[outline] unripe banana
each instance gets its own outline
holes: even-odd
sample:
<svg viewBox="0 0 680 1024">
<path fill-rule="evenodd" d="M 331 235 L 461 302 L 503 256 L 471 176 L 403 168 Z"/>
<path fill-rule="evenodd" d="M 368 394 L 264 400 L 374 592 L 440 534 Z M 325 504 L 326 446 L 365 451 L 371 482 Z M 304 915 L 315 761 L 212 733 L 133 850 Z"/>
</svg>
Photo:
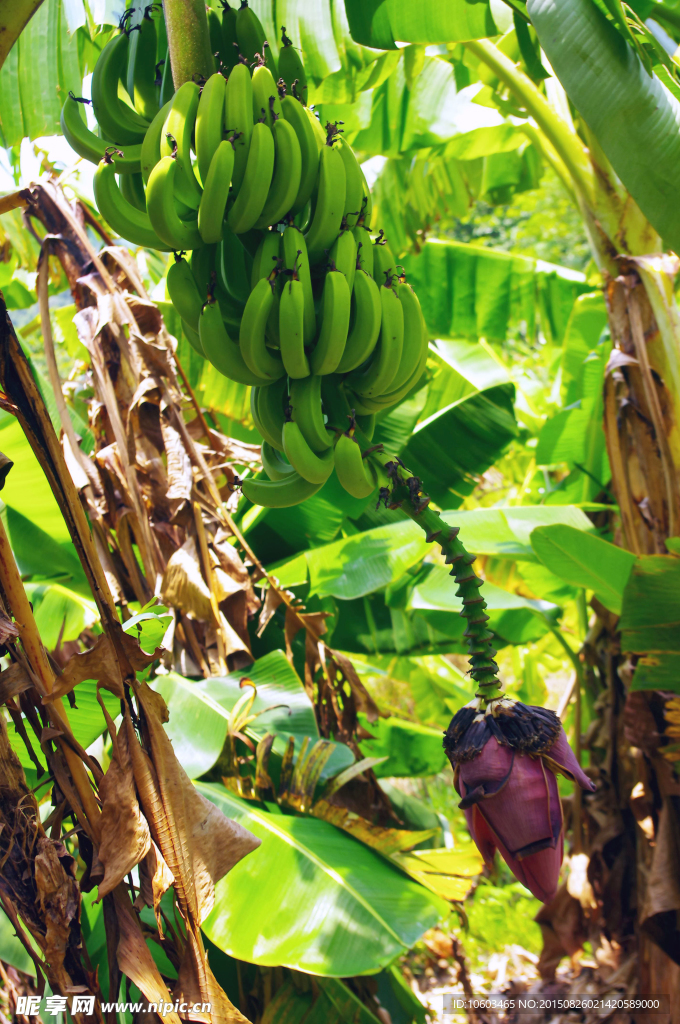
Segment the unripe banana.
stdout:
<svg viewBox="0 0 680 1024">
<path fill-rule="evenodd" d="M 195 144 L 197 159 L 201 181 L 205 190 L 208 175 L 213 157 L 223 139 L 224 115 L 226 88 L 226 82 L 222 74 L 216 73 L 207 80 L 201 93 L 196 114 L 195 131 Z"/>
<path fill-rule="evenodd" d="M 149 216 L 128 202 L 121 193 L 116 181 L 115 166 L 105 158 L 99 165 L 95 173 L 93 181 L 95 200 L 100 213 L 107 222 L 120 236 L 133 244 L 162 251 L 169 251 L 176 247 L 165 243 L 155 231 Z"/>
<path fill-rule="evenodd" d="M 259 122 L 253 128 L 245 177 L 240 187 L 235 201 L 228 214 L 228 222 L 231 229 L 235 234 L 241 234 L 253 228 L 259 217 L 266 202 L 272 178 L 275 154 L 272 133 L 266 124 Z"/>
<path fill-rule="evenodd" d="M 193 81 L 183 83 L 175 94 L 161 135 L 160 146 L 161 157 L 175 156 L 177 167 L 174 184 L 175 194 L 185 205 L 197 211 L 201 197 L 201 188 L 195 176 L 191 159 L 192 139 L 199 101 L 199 86 Z"/>
<path fill-rule="evenodd" d="M 307 77 L 303 63 L 299 53 L 286 34 L 286 28 L 282 25 L 282 46 L 279 52 L 278 65 L 278 71 L 286 86 L 288 93 L 306 107 L 308 95 Z"/>
<path fill-rule="evenodd" d="M 93 72 L 91 86 L 93 107 L 97 121 L 105 136 L 120 145 L 141 143 L 149 124 L 118 96 L 118 83 L 125 77 L 129 48 L 129 39 L 124 31 L 107 42 L 99 56 Z"/>
<path fill-rule="evenodd" d="M 318 143 L 319 153 L 327 143 L 327 135 L 322 126 L 319 119 L 314 112 L 304 105 L 303 109 L 308 119 Z"/>
<path fill-rule="evenodd" d="M 185 337 L 193 349 L 205 360 L 205 355 L 198 332 L 193 330 L 186 321 L 182 320 L 182 331 Z"/>
<path fill-rule="evenodd" d="M 299 279 L 292 278 L 284 284 L 280 299 L 279 316 L 279 334 L 281 355 L 286 372 L 290 378 L 295 379 L 306 377 L 310 374 L 309 362 L 304 350 L 304 289 Z"/>
<path fill-rule="evenodd" d="M 253 128 L 252 103 L 252 84 L 250 72 L 246 65 L 237 63 L 230 73 L 226 86 L 225 105 L 225 125 L 235 136 L 235 160 L 233 176 L 234 194 L 238 194 L 245 175 Z"/>
<path fill-rule="evenodd" d="M 134 207 L 144 213 L 146 213 L 146 198 L 144 189 L 144 185 L 141 173 L 137 174 L 131 174 L 119 175 L 119 186 L 122 196 Z"/>
<path fill-rule="evenodd" d="M 220 53 L 222 61 L 222 72 L 229 73 L 238 62 L 238 44 L 236 32 L 236 20 L 237 14 L 235 9 L 231 7 L 227 0 L 222 0 L 222 45 L 220 48 Z"/>
<path fill-rule="evenodd" d="M 316 333 L 316 316 L 310 268 L 305 239 L 301 231 L 293 225 L 288 225 L 282 235 L 282 247 L 283 263 L 285 270 L 291 272 L 295 271 L 303 287 L 305 303 L 304 318 L 304 339 L 305 345 L 310 345 L 314 340 Z"/>
<path fill-rule="evenodd" d="M 297 423 L 291 420 L 284 423 L 283 436 L 284 452 L 290 463 L 299 474 L 311 483 L 322 484 L 327 480 L 333 470 L 333 449 L 329 448 L 323 455 L 319 456 L 313 451 L 305 439 Z"/>
<path fill-rule="evenodd" d="M 126 145 L 121 156 L 105 141 L 89 130 L 81 111 L 81 105 L 70 92 L 62 108 L 61 115 L 62 133 L 71 147 L 78 155 L 96 165 L 104 158 L 107 148 L 111 148 L 111 153 L 116 173 L 121 174 L 131 174 L 140 172 L 141 164 L 142 144 Z"/>
<path fill-rule="evenodd" d="M 326 273 L 322 301 L 321 325 L 316 346 L 311 354 L 310 365 L 313 373 L 318 375 L 334 373 L 341 359 L 347 338 L 350 320 L 351 296 L 345 275 L 336 271 Z"/>
<path fill-rule="evenodd" d="M 281 508 L 295 506 L 311 497 L 321 488 L 322 484 L 312 484 L 295 472 L 284 479 L 276 481 L 249 478 L 243 481 L 242 486 L 243 494 L 254 504 L 263 507 Z"/>
<path fill-rule="evenodd" d="M 282 431 L 285 420 L 285 411 L 288 406 L 288 384 L 286 378 L 282 377 L 277 381 L 269 385 L 263 384 L 255 389 L 257 393 L 256 400 L 259 420 L 261 427 L 260 431 L 264 439 L 278 451 L 283 451 Z"/>
<path fill-rule="evenodd" d="M 373 205 L 372 196 L 363 171 L 360 166 L 363 189 L 363 197 L 361 210 L 360 221 L 365 227 L 370 229 L 372 219 Z"/>
<path fill-rule="evenodd" d="M 266 231 L 263 236 L 253 260 L 250 283 L 250 291 L 263 278 L 269 277 L 276 268 L 280 257 L 281 235 L 276 231 Z"/>
<path fill-rule="evenodd" d="M 274 121 L 272 131 L 275 147 L 275 158 L 273 174 L 270 189 L 262 212 L 254 226 L 260 228 L 278 224 L 290 210 L 298 192 L 302 165 L 300 148 L 294 128 L 282 117 Z"/>
<path fill-rule="evenodd" d="M 257 15 L 248 5 L 247 0 L 243 0 L 236 14 L 235 27 L 240 53 L 247 59 L 248 65 L 252 65 L 258 54 L 266 59 L 266 48 L 262 46 L 266 39 L 263 27 Z"/>
<path fill-rule="evenodd" d="M 292 380 L 290 384 L 290 403 L 292 410 L 292 418 L 298 425 L 311 449 L 316 452 L 323 451 L 331 446 L 335 436 L 333 432 L 326 429 L 322 412 L 321 393 L 322 378 L 318 376 L 310 376 L 305 378 Z"/>
<path fill-rule="evenodd" d="M 205 186 L 198 213 L 198 228 L 204 242 L 209 244 L 221 241 L 225 213 L 234 163 L 234 154 L 233 143 L 229 140 L 224 140 L 219 145 L 213 156 L 205 181 Z"/>
<path fill-rule="evenodd" d="M 306 239 L 309 257 L 312 264 L 320 260 L 325 250 L 329 249 L 339 231 L 344 211 L 346 190 L 345 185 L 345 171 L 342 159 L 337 149 L 333 147 L 331 138 L 330 144 L 325 145 L 321 151 L 319 171 L 319 184 L 314 211 Z"/>
<path fill-rule="evenodd" d="M 348 380 L 349 386 L 360 396 L 379 396 L 389 391 L 392 382 L 399 368 L 403 345 L 404 329 L 404 315 L 402 305 L 392 287 L 387 284 L 380 287 L 381 311 L 381 328 L 379 341 L 370 365 L 365 372 L 353 374 Z"/>
<path fill-rule="evenodd" d="M 159 95 L 155 82 L 155 71 L 157 40 L 156 23 L 152 17 L 153 5 L 146 7 L 136 29 L 130 33 L 127 79 L 127 91 L 138 113 L 150 123 L 158 110 Z"/>
<path fill-rule="evenodd" d="M 282 110 L 277 87 L 271 71 L 262 63 L 253 70 L 252 81 L 253 122 L 263 120 L 271 130 L 276 119 L 282 117 Z"/>
<path fill-rule="evenodd" d="M 396 274 L 396 262 L 390 247 L 384 239 L 382 230 L 372 247 L 374 266 L 373 276 L 379 286 L 384 285 L 388 277 Z"/>
<path fill-rule="evenodd" d="M 340 136 L 338 140 L 338 150 L 342 159 L 345 171 L 346 187 L 345 203 L 343 212 L 344 222 L 348 228 L 353 228 L 357 223 L 362 211 L 363 191 L 364 178 L 360 166 L 350 145 Z"/>
<path fill-rule="evenodd" d="M 215 301 L 205 304 L 199 319 L 199 335 L 205 356 L 218 371 L 230 379 L 245 385 L 253 385 L 260 382 L 260 378 L 251 372 L 243 360 L 238 344 L 229 336 L 224 324 L 219 304 Z"/>
<path fill-rule="evenodd" d="M 145 184 L 147 183 L 151 172 L 161 158 L 160 145 L 163 128 L 173 102 L 169 100 L 156 115 L 148 129 L 141 145 L 141 170 Z"/>
<path fill-rule="evenodd" d="M 244 309 L 240 330 L 240 347 L 243 358 L 249 369 L 260 381 L 268 379 L 272 382 L 286 373 L 280 357 L 274 356 L 266 346 L 265 333 L 267 322 L 273 303 L 274 280 L 262 278 L 252 291 Z"/>
<path fill-rule="evenodd" d="M 192 330 L 198 331 L 200 316 L 203 304 L 203 300 L 190 266 L 183 257 L 175 256 L 175 261 L 169 266 L 166 282 L 170 300 L 182 319 L 187 323 Z"/>
<path fill-rule="evenodd" d="M 375 489 L 377 483 L 370 465 L 364 460 L 358 442 L 345 433 L 339 437 L 334 450 L 334 465 L 339 480 L 344 489 L 352 496 L 359 499 L 368 497 Z"/>
<path fill-rule="evenodd" d="M 268 442 L 264 441 L 261 447 L 261 460 L 264 471 L 271 481 L 290 479 L 291 474 L 296 474 L 295 470 L 279 451 L 272 447 Z"/>
<path fill-rule="evenodd" d="M 239 237 L 233 234 L 225 222 L 222 227 L 223 232 L 222 241 L 218 248 L 219 274 L 229 295 L 240 304 L 244 306 L 251 291 L 250 272 L 252 265 L 252 258 L 247 255 Z"/>
<path fill-rule="evenodd" d="M 375 278 L 374 257 L 374 250 L 372 240 L 369 232 L 364 226 L 360 224 L 353 229 L 353 234 L 357 248 L 357 252 L 358 266 L 368 274 Z"/>
<path fill-rule="evenodd" d="M 281 106 L 284 118 L 290 123 L 296 134 L 301 152 L 301 177 L 298 191 L 291 207 L 291 213 L 298 213 L 303 210 L 312 195 L 318 174 L 320 152 L 323 144 L 318 138 L 313 128 L 309 117 L 302 105 L 297 100 L 290 96 L 285 96 L 281 102 Z"/>
<path fill-rule="evenodd" d="M 347 229 L 341 231 L 331 248 L 329 254 L 329 263 L 346 277 L 350 293 L 352 292 L 357 262 L 356 242 L 351 231 Z"/>
<path fill-rule="evenodd" d="M 337 368 L 337 373 L 347 373 L 362 365 L 373 354 L 380 332 L 382 312 L 380 291 L 374 280 L 362 270 L 357 270 L 355 277 L 352 298 L 352 311 L 350 329 L 341 360 Z"/>
<path fill-rule="evenodd" d="M 390 385 L 390 392 L 398 391 L 411 377 L 420 361 L 423 349 L 423 339 L 426 334 L 426 329 L 419 301 L 410 285 L 404 281 L 399 281 L 396 288 L 397 295 L 402 305 L 404 320 L 404 338 L 399 367 Z"/>
<path fill-rule="evenodd" d="M 199 230 L 197 217 L 189 221 L 180 220 L 175 203 L 175 176 L 179 169 L 177 162 L 172 156 L 164 156 L 152 171 L 147 186 L 147 208 L 150 221 L 158 236 L 173 250 L 194 250 L 203 244 Z"/>
</svg>

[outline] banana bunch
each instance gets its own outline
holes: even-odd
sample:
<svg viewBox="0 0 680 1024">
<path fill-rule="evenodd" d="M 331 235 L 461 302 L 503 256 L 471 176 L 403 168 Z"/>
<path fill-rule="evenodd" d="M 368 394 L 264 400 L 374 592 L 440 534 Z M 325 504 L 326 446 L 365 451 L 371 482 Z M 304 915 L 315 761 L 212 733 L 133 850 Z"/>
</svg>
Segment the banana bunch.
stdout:
<svg viewBox="0 0 680 1024">
<path fill-rule="evenodd" d="M 266 478 L 244 480 L 243 493 L 259 506 L 282 507 L 298 504 L 320 489 L 334 470 L 341 484 L 353 497 L 366 498 L 385 480 L 380 459 L 370 445 L 376 416 L 402 400 L 423 377 L 429 343 L 420 305 L 382 234 L 371 234 L 371 197 L 363 172 L 337 124 L 322 125 L 306 105 L 307 83 L 302 61 L 283 28 L 278 67 L 256 15 L 244 0 L 237 12 L 223 1 L 222 15 L 209 11 L 209 27 L 218 67 L 206 81 L 189 81 L 173 92 L 162 10 L 156 5 L 126 11 L 118 33 L 102 50 L 92 77 L 92 102 L 99 133 L 87 129 L 78 99 L 70 94 L 61 113 L 64 135 L 78 154 L 98 164 L 94 179 L 95 201 L 105 220 L 124 238 L 137 245 L 175 254 L 167 275 L 167 290 L 192 346 L 222 374 L 251 388 L 252 419 L 264 440 L 262 456 Z"/>
</svg>

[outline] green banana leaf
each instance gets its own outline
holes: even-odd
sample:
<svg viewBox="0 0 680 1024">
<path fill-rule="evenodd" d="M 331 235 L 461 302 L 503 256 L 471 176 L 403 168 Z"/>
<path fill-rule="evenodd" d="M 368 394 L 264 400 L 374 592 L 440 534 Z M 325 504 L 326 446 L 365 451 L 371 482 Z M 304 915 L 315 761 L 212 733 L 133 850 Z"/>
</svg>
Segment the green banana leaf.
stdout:
<svg viewBox="0 0 680 1024">
<path fill-rule="evenodd" d="M 541 562 L 553 573 L 573 585 L 593 590 L 599 601 L 616 614 L 621 614 L 623 594 L 636 558 L 633 554 L 592 534 L 585 534 L 567 525 L 555 525 L 537 528 L 531 535 L 531 543 Z"/>
<path fill-rule="evenodd" d="M 379 778 L 400 777 L 429 776 L 439 773 L 446 765 L 446 756 L 442 745 L 443 735 L 441 729 L 435 729 L 396 717 L 382 718 L 373 723 L 369 722 L 361 715 L 362 725 L 374 738 L 361 740 L 361 749 L 364 756 L 388 759 L 375 766 L 374 771 Z"/>
<path fill-rule="evenodd" d="M 164 697 L 170 713 L 166 729 L 178 757 L 189 777 L 197 778 L 210 770 L 219 758 L 227 733 L 231 709 L 250 688 L 242 689 L 239 684 L 246 674 L 244 669 L 224 677 L 214 677 L 196 682 L 190 681 L 173 672 L 157 678 L 153 687 Z M 289 737 L 294 736 L 297 753 L 305 736 L 315 740 L 320 738 L 313 707 L 301 681 L 282 651 L 276 650 L 255 661 L 247 670 L 247 676 L 258 687 L 252 713 L 264 712 L 246 727 L 245 732 L 257 743 L 267 732 L 277 734 L 273 752 L 283 757 Z M 354 762 L 354 756 L 346 745 L 338 743 L 321 774 L 322 780 L 333 776 Z"/>
<path fill-rule="evenodd" d="M 232 956 L 265 966 L 284 965 L 312 974 L 338 978 L 379 972 L 449 911 L 447 903 L 407 877 L 376 853 L 323 820 L 268 813 L 248 804 L 218 786 L 199 783 L 196 788 L 228 816 L 239 821 L 263 842 L 258 851 L 235 866 L 216 886 L 216 905 L 202 927 L 213 943 Z M 259 881 L 256 888 L 251 884 L 254 870 Z"/>
<path fill-rule="evenodd" d="M 655 74 L 648 74 L 639 56 L 592 0 L 528 0 L 527 8 L 541 45 L 569 98 L 592 131 L 618 176 L 667 246 L 675 250 L 680 249 L 680 209 L 676 200 L 680 189 L 680 103 Z"/>
<path fill-rule="evenodd" d="M 620 627 L 622 631 L 622 650 L 642 655 L 637 663 L 631 689 L 636 690 L 663 690 L 680 694 L 680 675 L 678 668 L 680 653 L 680 631 L 677 626 L 680 619 L 680 559 L 671 555 L 643 556 L 636 560 L 624 591 Z M 670 550 L 678 550 L 668 542 Z"/>
<path fill-rule="evenodd" d="M 486 4 L 471 4 L 463 0 L 421 0 L 416 4 L 409 5 L 398 0 L 344 0 L 352 37 L 363 45 L 387 49 L 395 48 L 397 41 L 428 44 L 459 41 L 496 35 L 498 31 L 489 8 Z"/>
</svg>

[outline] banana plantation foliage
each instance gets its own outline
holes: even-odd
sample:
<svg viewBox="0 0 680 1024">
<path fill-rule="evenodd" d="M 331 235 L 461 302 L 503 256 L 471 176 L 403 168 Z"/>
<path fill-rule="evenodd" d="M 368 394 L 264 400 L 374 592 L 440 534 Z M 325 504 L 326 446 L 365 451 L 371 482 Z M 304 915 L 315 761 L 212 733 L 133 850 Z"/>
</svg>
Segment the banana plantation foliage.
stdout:
<svg viewBox="0 0 680 1024">
<path fill-rule="evenodd" d="M 4 1021 L 205 1024 L 512 1024 L 529 1005 L 538 1024 L 680 1022 L 680 317 L 675 289 L 680 263 L 680 4 L 675 0 L 235 0 L 0 0 L 0 1018 Z"/>
</svg>

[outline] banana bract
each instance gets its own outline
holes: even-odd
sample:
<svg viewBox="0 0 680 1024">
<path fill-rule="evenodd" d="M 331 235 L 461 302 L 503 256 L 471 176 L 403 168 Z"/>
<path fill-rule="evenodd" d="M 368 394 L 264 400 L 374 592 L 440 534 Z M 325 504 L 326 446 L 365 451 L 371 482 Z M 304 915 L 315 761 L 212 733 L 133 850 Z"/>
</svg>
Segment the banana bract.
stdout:
<svg viewBox="0 0 680 1024">
<path fill-rule="evenodd" d="M 230 9 L 222 21 L 223 44 L 215 55 L 215 71 L 201 86 L 191 81 L 173 93 L 170 73 L 158 77 L 146 41 L 120 30 L 101 51 L 93 75 L 93 102 L 101 137 L 89 131 L 78 103 L 70 95 L 61 113 L 64 135 L 79 155 L 98 165 L 94 193 L 102 217 L 129 243 L 176 253 L 167 276 L 168 292 L 190 343 L 219 373 L 250 389 L 253 421 L 263 440 L 263 475 L 243 481 L 243 495 L 254 504 L 283 508 L 310 499 L 333 473 L 351 496 L 370 501 L 382 477 L 368 450 L 376 419 L 417 389 L 427 368 L 428 337 L 420 306 L 381 230 L 371 223 L 372 200 L 361 166 L 337 123 L 322 125 L 307 104 L 307 79 L 299 50 L 285 34 L 277 65 L 256 15 L 245 5 L 236 13 Z"/>
</svg>

